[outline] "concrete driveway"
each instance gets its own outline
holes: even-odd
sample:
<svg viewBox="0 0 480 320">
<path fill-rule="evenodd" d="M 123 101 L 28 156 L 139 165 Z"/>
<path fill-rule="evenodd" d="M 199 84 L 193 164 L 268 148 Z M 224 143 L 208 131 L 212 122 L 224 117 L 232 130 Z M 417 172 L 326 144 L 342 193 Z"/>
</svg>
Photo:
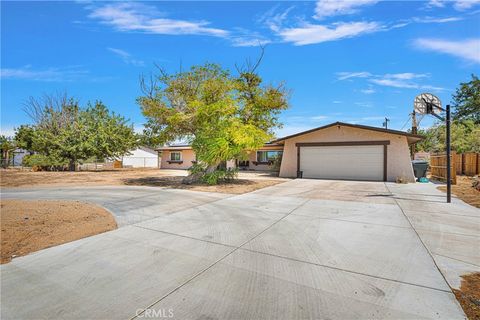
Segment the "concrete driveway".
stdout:
<svg viewBox="0 0 480 320">
<path fill-rule="evenodd" d="M 15 259 L 11 263 L 1 266 L 1 319 L 53 319 L 57 318 L 78 319 L 158 318 L 167 317 L 182 319 L 291 319 L 304 318 L 357 319 L 361 318 L 396 319 L 461 319 L 465 317 L 450 288 L 459 286 L 459 274 L 480 270 L 480 211 L 456 199 L 449 206 L 444 201 L 444 195 L 431 184 L 398 185 L 387 183 L 304 180 L 294 180 L 271 187 L 237 196 L 140 187 L 78 188 L 56 190 L 2 190 L 2 198 L 57 198 L 84 199 L 104 205 L 115 214 L 121 227 L 117 230 L 69 243 Z"/>
</svg>

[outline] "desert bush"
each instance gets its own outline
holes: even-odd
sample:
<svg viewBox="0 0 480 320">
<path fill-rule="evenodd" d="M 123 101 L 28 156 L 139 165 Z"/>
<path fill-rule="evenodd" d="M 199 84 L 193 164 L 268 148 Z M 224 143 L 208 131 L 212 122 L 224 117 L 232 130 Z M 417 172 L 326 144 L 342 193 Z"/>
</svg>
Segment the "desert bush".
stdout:
<svg viewBox="0 0 480 320">
<path fill-rule="evenodd" d="M 23 166 L 30 167 L 35 171 L 60 171 L 65 170 L 68 163 L 65 161 L 57 160 L 52 157 L 47 156 L 39 154 L 34 154 L 32 155 L 27 155 L 23 158 L 22 163 Z"/>
<path fill-rule="evenodd" d="M 237 178 L 238 176 L 238 171 L 237 167 L 232 169 L 218 169 L 210 173 L 204 173 L 201 179 L 201 181 L 207 184 L 212 185 L 219 184 L 217 183 L 224 182 L 230 182 Z"/>
</svg>

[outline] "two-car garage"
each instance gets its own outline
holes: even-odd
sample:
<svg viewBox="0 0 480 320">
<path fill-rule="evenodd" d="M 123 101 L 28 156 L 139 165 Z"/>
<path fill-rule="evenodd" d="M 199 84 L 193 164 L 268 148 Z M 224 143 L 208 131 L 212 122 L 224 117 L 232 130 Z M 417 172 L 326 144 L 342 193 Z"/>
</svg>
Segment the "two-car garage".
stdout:
<svg viewBox="0 0 480 320">
<path fill-rule="evenodd" d="M 275 144 L 283 144 L 284 149 L 279 176 L 286 177 L 349 180 L 382 181 L 393 181 L 400 180 L 414 183 L 415 180 L 411 163 L 409 145 L 422 140 L 421 136 L 394 130 L 337 122 L 328 125 L 275 140 Z"/>
<path fill-rule="evenodd" d="M 301 178 L 337 179 L 354 180 L 381 181 L 385 180 L 386 175 L 385 146 L 380 144 L 378 145 L 320 145 L 316 144 L 310 145 L 306 145 L 298 144 L 299 156 L 299 174 Z"/>
</svg>

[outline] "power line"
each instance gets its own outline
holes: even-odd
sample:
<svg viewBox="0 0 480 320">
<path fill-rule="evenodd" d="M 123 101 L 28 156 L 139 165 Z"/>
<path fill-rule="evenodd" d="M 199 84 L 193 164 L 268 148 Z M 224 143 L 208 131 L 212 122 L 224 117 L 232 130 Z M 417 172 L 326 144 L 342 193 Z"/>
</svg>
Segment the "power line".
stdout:
<svg viewBox="0 0 480 320">
<path fill-rule="evenodd" d="M 410 114 L 407 120 L 403 126 L 402 126 L 400 130 L 403 130 L 407 124 L 408 124 L 411 119 L 411 118 Z"/>
</svg>

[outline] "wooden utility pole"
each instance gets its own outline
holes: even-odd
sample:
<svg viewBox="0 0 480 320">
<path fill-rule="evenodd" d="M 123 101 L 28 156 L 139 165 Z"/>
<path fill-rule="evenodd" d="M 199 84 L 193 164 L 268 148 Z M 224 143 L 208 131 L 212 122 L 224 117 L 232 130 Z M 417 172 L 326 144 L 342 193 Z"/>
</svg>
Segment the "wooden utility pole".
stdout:
<svg viewBox="0 0 480 320">
<path fill-rule="evenodd" d="M 411 133 L 413 134 L 417 134 L 417 128 L 416 113 L 414 109 L 411 115 L 412 117 L 412 126 Z M 411 149 L 411 158 L 414 159 L 415 154 L 416 150 L 416 146 L 414 142 L 410 147 Z"/>
<path fill-rule="evenodd" d="M 388 122 L 391 120 L 389 119 L 386 117 L 385 116 L 385 121 L 383 123 L 384 128 L 387 129 L 388 129 Z"/>
</svg>

